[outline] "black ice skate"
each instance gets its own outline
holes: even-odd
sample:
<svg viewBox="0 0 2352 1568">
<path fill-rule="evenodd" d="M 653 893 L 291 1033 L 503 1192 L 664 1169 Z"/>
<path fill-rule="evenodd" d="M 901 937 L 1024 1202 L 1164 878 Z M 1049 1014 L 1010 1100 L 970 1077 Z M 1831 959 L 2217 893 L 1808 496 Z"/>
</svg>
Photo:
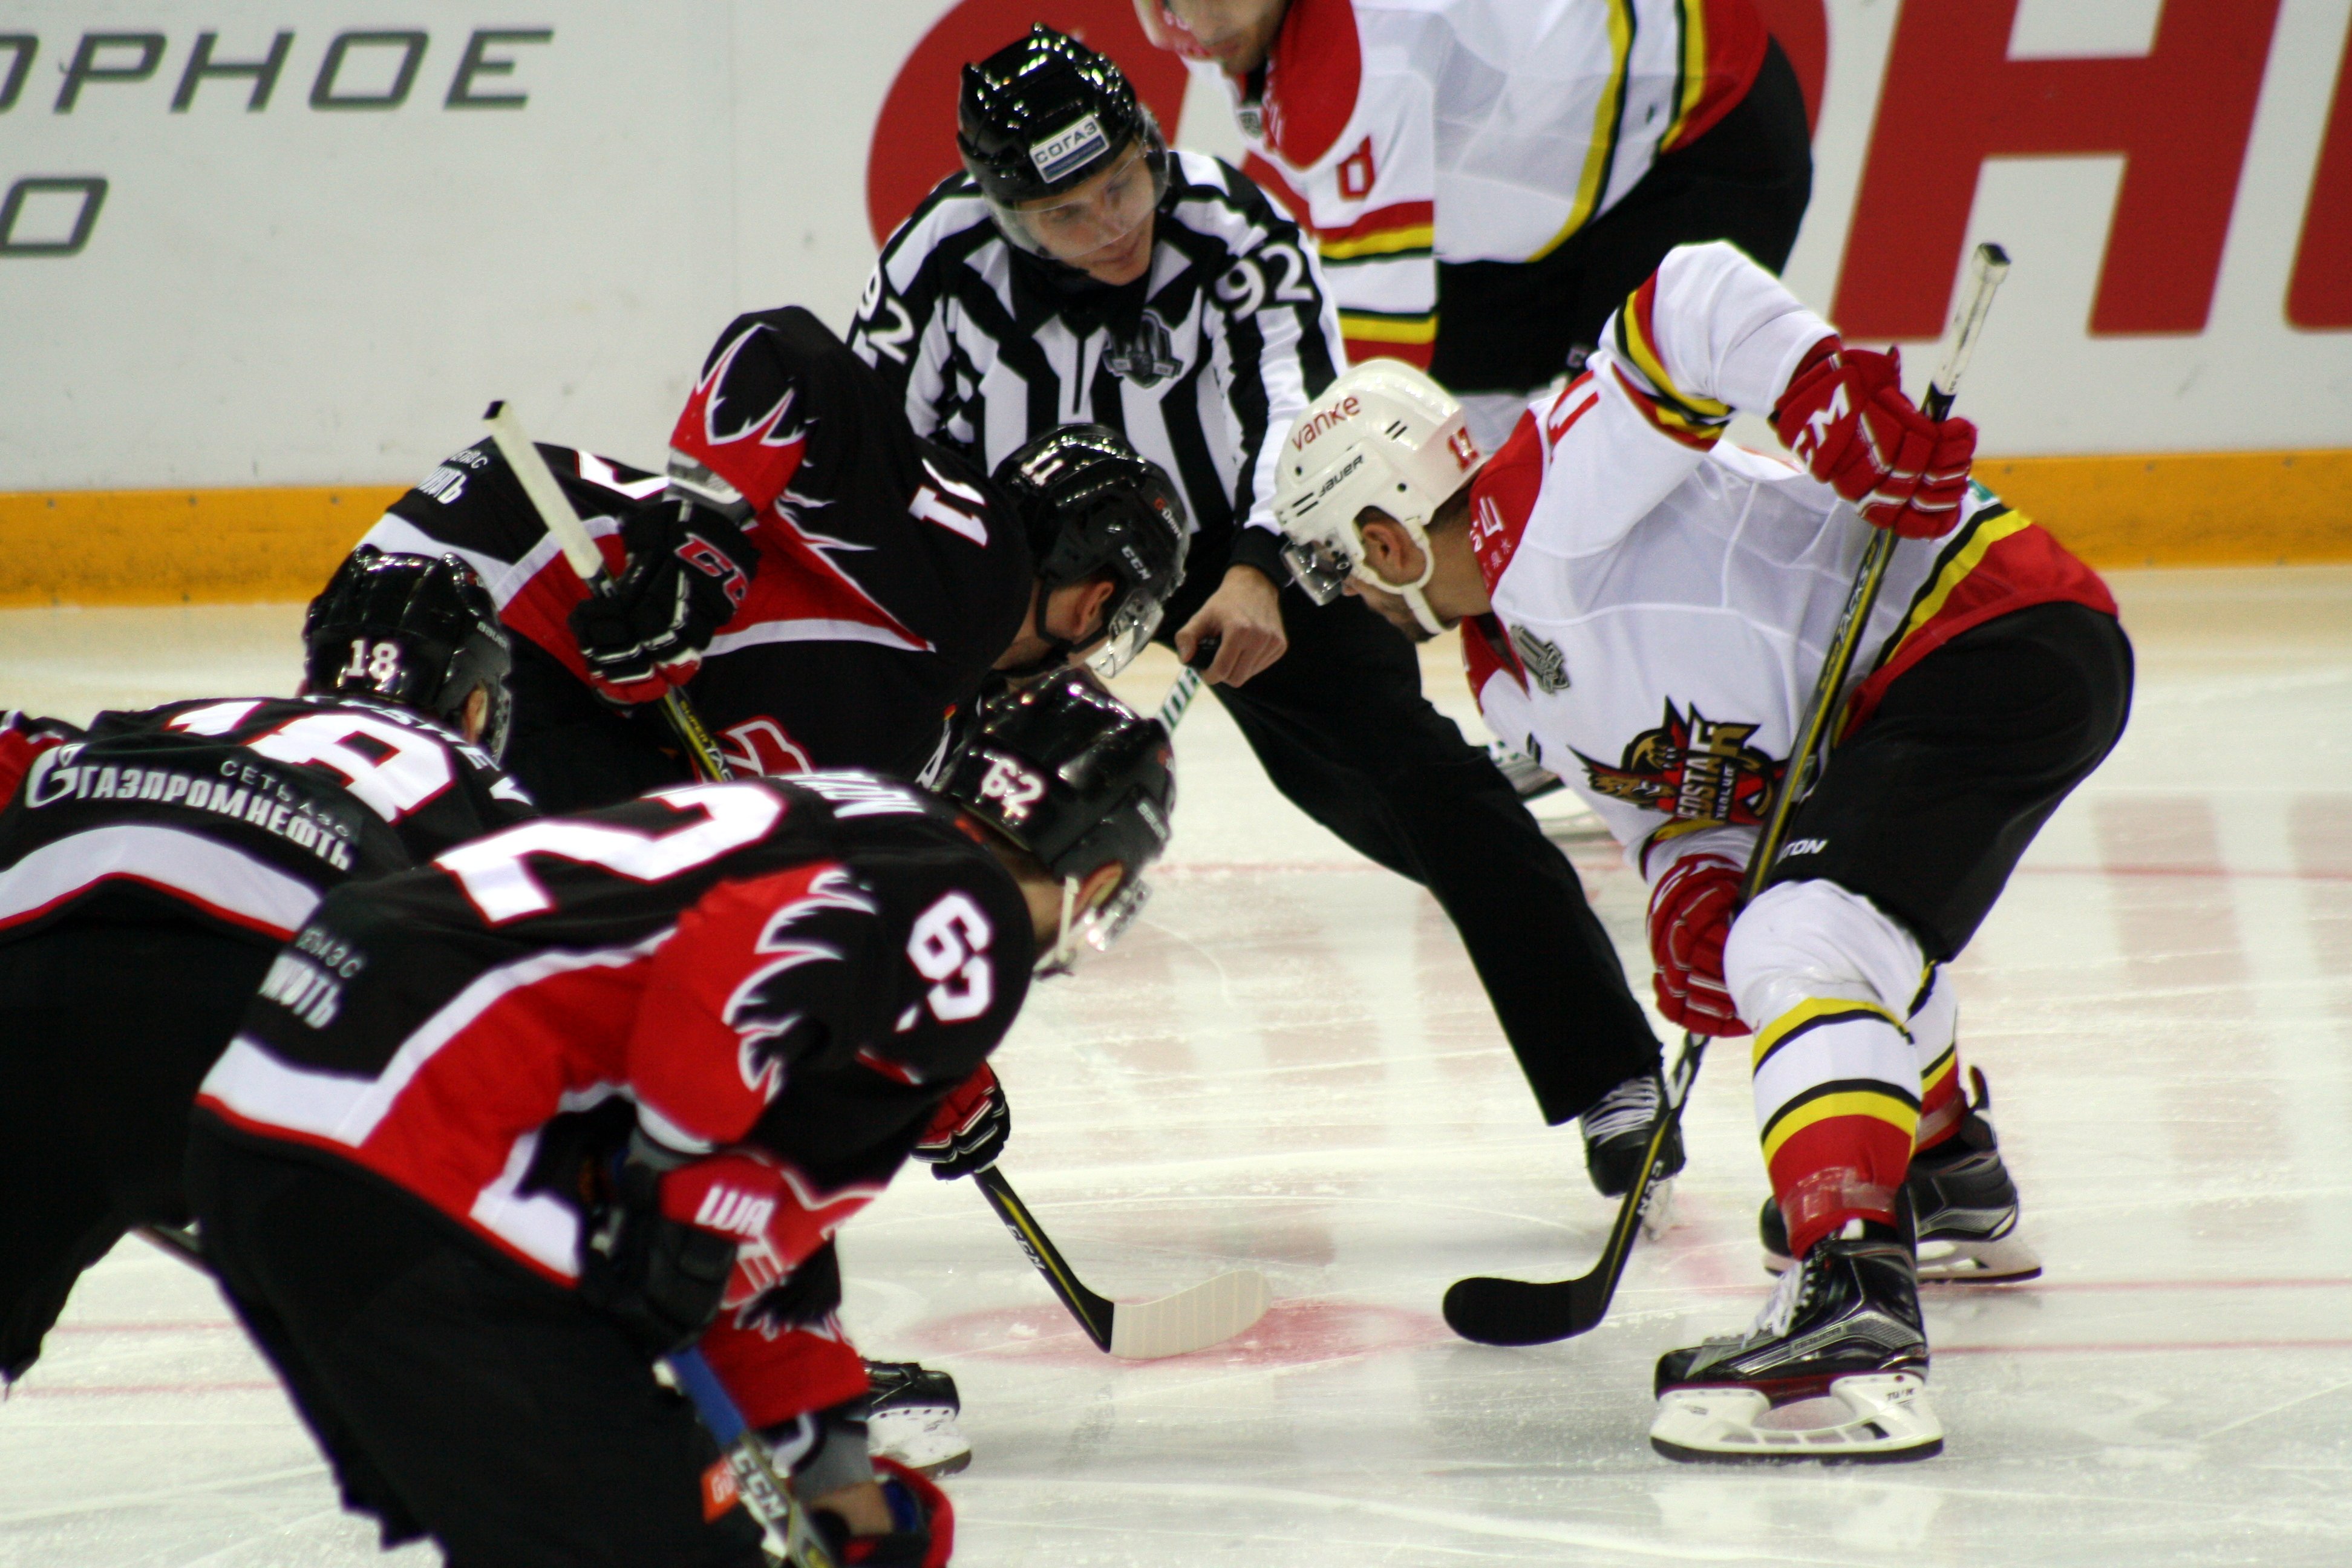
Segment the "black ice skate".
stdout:
<svg viewBox="0 0 2352 1568">
<path fill-rule="evenodd" d="M 1656 1075 L 1646 1074 L 1622 1080 L 1580 1118 L 1589 1177 L 1602 1196 L 1621 1197 L 1633 1186 L 1663 1100 L 1663 1088 Z M 1668 1134 L 1661 1151 L 1662 1170 L 1654 1180 L 1643 1209 L 1643 1229 L 1654 1237 L 1664 1228 L 1671 1205 L 1671 1180 L 1685 1165 L 1685 1152 L 1679 1123 Z"/>
<path fill-rule="evenodd" d="M 959 1427 L 960 1397 L 951 1374 L 917 1363 L 867 1361 L 865 1365 L 871 1384 L 868 1441 L 871 1451 L 929 1476 L 953 1475 L 966 1468 L 971 1461 L 971 1447 Z"/>
<path fill-rule="evenodd" d="M 1853 1220 L 1843 1236 L 1817 1242 L 1800 1267 L 1784 1273 L 1754 1326 L 1743 1336 L 1713 1339 L 1662 1356 L 1654 1374 L 1659 1407 L 1650 1437 L 1656 1451 L 1675 1460 L 1877 1462 L 1924 1458 L 1941 1450 L 1943 1429 L 1925 1394 L 1929 1355 L 1918 1306 L 1913 1251 L 1894 1227 Z"/>
<path fill-rule="evenodd" d="M 2019 1194 L 2000 1155 L 1993 1129 L 1984 1113 L 1990 1108 L 1988 1089 L 1981 1069 L 1970 1069 L 1975 1099 L 1952 1138 L 1911 1160 L 1905 1192 L 1916 1216 L 1918 1241 L 1917 1274 L 1921 1283 L 2012 1283 L 2038 1277 L 2042 1269 L 2037 1253 L 2016 1234 L 2020 1207 Z M 1759 1219 L 1767 1268 L 1778 1274 L 1790 1268 L 1785 1222 L 1776 1200 L 1768 1197 Z"/>
</svg>

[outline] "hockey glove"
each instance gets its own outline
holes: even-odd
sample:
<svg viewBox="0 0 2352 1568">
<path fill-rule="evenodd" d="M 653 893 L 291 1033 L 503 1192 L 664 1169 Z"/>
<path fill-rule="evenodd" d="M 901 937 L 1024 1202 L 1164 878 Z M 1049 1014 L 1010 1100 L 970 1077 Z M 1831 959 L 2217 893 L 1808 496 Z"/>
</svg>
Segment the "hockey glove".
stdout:
<svg viewBox="0 0 2352 1568">
<path fill-rule="evenodd" d="M 714 509 L 673 495 L 644 510 L 623 527 L 629 562 L 610 598 L 591 597 L 573 608 L 569 619 L 597 694 L 619 707 L 656 700 L 692 678 L 712 637 L 743 603 L 759 565 L 757 547 L 734 522 Z"/>
<path fill-rule="evenodd" d="M 1010 1110 L 1003 1087 L 985 1062 L 943 1100 L 912 1152 L 916 1159 L 931 1165 L 934 1177 L 942 1181 L 968 1176 L 996 1163 L 1010 1135 Z"/>
<path fill-rule="evenodd" d="M 1935 538 L 1948 532 L 1958 522 L 1976 439 L 1975 426 L 1964 418 L 1930 419 L 1900 388 L 1900 353 L 1845 349 L 1833 337 L 1817 347 L 1797 372 L 1770 417 L 1775 432 L 1814 478 L 1830 485 L 1872 524 L 1908 538 Z"/>
<path fill-rule="evenodd" d="M 1648 932 L 1655 970 L 1654 983 L 1660 1010 L 1668 1020 L 1694 1033 L 1721 1037 L 1749 1033 L 1749 1026 L 1740 1020 L 1724 981 L 1724 948 L 1739 900 L 1741 868 L 1724 856 L 1693 853 L 1674 865 L 1654 887 L 1648 912 Z"/>
<path fill-rule="evenodd" d="M 788 1277 L 879 1190 L 856 1186 L 829 1196 L 815 1194 L 783 1164 L 753 1151 L 723 1152 L 667 1171 L 634 1152 L 620 1172 L 616 1199 L 593 1215 L 583 1247 L 581 1291 L 583 1299 L 617 1318 L 652 1354 L 665 1354 L 692 1343 L 723 1310 L 748 1306 Z"/>
<path fill-rule="evenodd" d="M 853 1535 L 840 1516 L 824 1508 L 811 1508 L 810 1519 L 836 1562 L 847 1568 L 946 1568 L 952 1554 L 954 1517 L 951 1504 L 943 1491 L 923 1475 L 891 1459 L 877 1457 L 873 1462 L 895 1528 L 881 1535 Z"/>
</svg>

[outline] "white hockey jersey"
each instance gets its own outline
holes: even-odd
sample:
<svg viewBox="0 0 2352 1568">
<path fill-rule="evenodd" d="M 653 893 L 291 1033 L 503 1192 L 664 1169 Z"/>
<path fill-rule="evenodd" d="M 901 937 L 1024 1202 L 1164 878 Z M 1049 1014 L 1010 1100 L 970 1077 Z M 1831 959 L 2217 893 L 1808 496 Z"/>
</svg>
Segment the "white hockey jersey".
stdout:
<svg viewBox="0 0 2352 1568">
<path fill-rule="evenodd" d="M 1784 461 L 1717 443 L 1733 410 L 1769 411 L 1802 358 L 1832 330 L 1735 247 L 1719 243 L 1677 248 L 1613 318 L 1583 376 L 1534 406 L 1474 481 L 1471 539 L 1493 607 L 1462 628 L 1472 688 L 1492 729 L 1558 774 L 1591 804 L 1645 875 L 1654 879 L 1685 850 L 1703 847 L 1745 859 L 1746 845 L 1716 829 L 1753 836 L 1788 758 L 1872 527 L 1831 489 Z M 2100 579 L 2039 528 L 1977 486 L 1962 526 L 1943 539 L 1899 541 L 1859 650 L 1843 723 L 1860 723 L 1889 681 L 1959 631 L 2027 605 L 2064 599 L 2115 611 Z"/>
<path fill-rule="evenodd" d="M 1659 155 L 1694 141 L 1746 95 L 1764 58 L 1767 32 L 1750 0 L 1292 0 L 1264 71 L 1237 81 L 1202 59 L 1187 63 L 1224 81 L 1252 153 L 1244 171 L 1286 203 L 1316 237 L 1352 359 L 1388 354 L 1426 367 L 1436 333 L 1436 261 L 1531 262 L 1547 255 L 1631 190 Z"/>
</svg>

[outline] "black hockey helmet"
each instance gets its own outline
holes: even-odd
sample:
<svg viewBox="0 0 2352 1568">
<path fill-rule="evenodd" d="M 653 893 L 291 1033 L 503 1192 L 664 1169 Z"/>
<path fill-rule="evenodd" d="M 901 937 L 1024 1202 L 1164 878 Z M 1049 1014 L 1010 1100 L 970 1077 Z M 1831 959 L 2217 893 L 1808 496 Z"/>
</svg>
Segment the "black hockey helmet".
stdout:
<svg viewBox="0 0 2352 1568">
<path fill-rule="evenodd" d="M 510 645 L 494 601 L 473 568 L 458 556 L 388 553 L 363 544 L 347 557 L 325 589 L 309 605 L 304 631 L 307 688 L 311 693 L 352 693 L 398 703 L 462 731 L 462 711 L 475 689 L 486 689 L 490 710 L 478 743 L 494 757 L 503 756 L 512 709 L 507 680 L 511 666 Z"/>
<path fill-rule="evenodd" d="M 1164 852 L 1171 832 L 1175 790 L 1171 738 L 1159 721 L 1142 717 L 1081 671 L 1072 669 L 992 700 L 975 730 L 944 768 L 939 792 L 1029 853 L 1064 885 L 1064 918 L 1057 943 L 1038 962 L 1040 974 L 1065 973 L 1082 943 L 1104 950 L 1136 915 L 1148 895 L 1142 873 Z M 1127 872 L 1111 899 L 1093 911 L 1074 920 L 1074 900 L 1079 886 L 1102 867 L 1116 863 Z"/>
<path fill-rule="evenodd" d="M 1067 192 L 1099 173 L 1138 159 L 1133 186 L 1115 177 L 1111 184 L 1124 198 L 1108 203 L 1100 216 L 1120 216 L 1129 233 L 1155 209 L 1168 184 L 1167 149 L 1157 121 L 1114 61 L 1041 22 L 1025 37 L 963 70 L 958 113 L 958 145 L 964 165 L 979 186 L 1006 239 L 1034 255 L 1055 256 L 1045 241 L 1055 209 L 1020 208 Z M 1096 243 L 1112 243 L 1124 233 L 1106 231 Z"/>
<path fill-rule="evenodd" d="M 1058 426 L 1011 453 L 997 468 L 993 477 L 1013 499 L 1022 519 L 1042 594 L 1107 573 L 1118 584 L 1105 617 L 1106 642 L 1087 661 L 1103 676 L 1115 675 L 1148 643 L 1160 624 L 1166 603 L 1181 585 L 1189 540 L 1183 502 L 1163 468 L 1140 456 L 1119 433 L 1098 424 Z"/>
</svg>

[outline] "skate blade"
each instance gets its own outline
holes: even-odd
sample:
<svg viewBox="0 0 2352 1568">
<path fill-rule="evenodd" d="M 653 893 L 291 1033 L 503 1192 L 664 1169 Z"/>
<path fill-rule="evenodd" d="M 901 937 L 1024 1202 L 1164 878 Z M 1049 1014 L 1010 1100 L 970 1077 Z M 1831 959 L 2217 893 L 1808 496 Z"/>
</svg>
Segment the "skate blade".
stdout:
<svg viewBox="0 0 2352 1568">
<path fill-rule="evenodd" d="M 1654 1241 L 1660 1239 L 1673 1226 L 1675 1193 L 1675 1178 L 1669 1177 L 1654 1182 L 1645 1195 L 1641 1215 L 1641 1228 L 1644 1238 Z"/>
<path fill-rule="evenodd" d="M 1764 1394 L 1748 1388 L 1697 1388 L 1675 1390 L 1662 1395 L 1650 1436 L 1654 1448 L 1665 1458 L 1682 1462 L 1737 1463 L 1752 1462 L 1874 1463 L 1918 1460 L 1941 1452 L 1944 1429 L 1926 1396 L 1924 1378 L 1910 1373 L 1859 1374 L 1835 1380 L 1824 1403 L 1843 1407 L 1843 1418 L 1816 1426 L 1759 1426 L 1772 1409 Z"/>
<path fill-rule="evenodd" d="M 957 1425 L 957 1412 L 947 1408 L 914 1406 L 876 1413 L 869 1418 L 868 1445 L 873 1455 L 892 1458 L 908 1468 L 934 1478 L 954 1475 L 969 1466 L 971 1456 L 971 1447 Z"/>
<path fill-rule="evenodd" d="M 2042 1270 L 2042 1261 L 2032 1247 L 2013 1233 L 1990 1242 L 1979 1243 L 1937 1240 L 1922 1241 L 1917 1257 L 1917 1279 L 1920 1284 L 1988 1285 L 2018 1283 L 2038 1278 Z M 1775 1277 L 1793 1267 L 1790 1258 L 1767 1249 L 1763 1255 L 1764 1268 Z"/>
<path fill-rule="evenodd" d="M 2040 1277 L 2042 1262 L 2032 1247 L 2013 1233 L 1993 1240 L 1980 1243 L 1922 1240 L 1917 1259 L 1917 1277 L 1920 1283 L 1972 1284 L 2014 1283 Z"/>
</svg>

